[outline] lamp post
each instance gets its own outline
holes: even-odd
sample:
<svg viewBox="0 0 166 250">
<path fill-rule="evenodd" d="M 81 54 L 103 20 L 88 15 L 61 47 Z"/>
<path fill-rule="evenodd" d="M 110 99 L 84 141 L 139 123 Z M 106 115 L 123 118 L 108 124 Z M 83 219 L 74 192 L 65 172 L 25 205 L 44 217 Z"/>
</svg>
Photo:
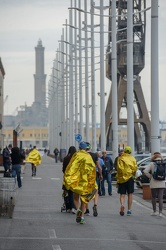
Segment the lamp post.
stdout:
<svg viewBox="0 0 166 250">
<path fill-rule="evenodd" d="M 116 42 L 117 44 L 116 37 L 116 1 L 112 1 L 112 58 L 111 56 L 112 64 L 111 62 L 112 68 L 112 107 L 113 107 L 112 112 L 112 129 L 113 133 L 112 137 L 113 151 L 113 161 L 115 158 L 118 154 L 118 114 L 117 116 L 118 112 L 117 93 L 117 51 Z"/>
<path fill-rule="evenodd" d="M 85 97 L 86 109 L 85 107 L 86 111 L 86 140 L 88 143 L 90 139 L 89 134 L 89 90 L 88 73 L 88 47 L 87 49 L 88 45 L 87 26 L 88 19 L 87 21 L 87 0 L 84 0 L 84 11 L 85 9 L 84 16 L 85 34 L 84 32 L 85 36 Z"/>
<path fill-rule="evenodd" d="M 100 98 L 100 124 L 101 142 L 101 150 L 106 149 L 106 144 L 105 127 L 105 85 L 104 68 L 104 22 L 103 17 L 104 11 L 103 0 L 100 0 Z"/>
<path fill-rule="evenodd" d="M 72 47 L 73 41 L 73 28 L 71 27 L 73 22 L 72 15 L 72 10 L 73 9 L 69 10 L 69 44 L 70 42 L 69 49 L 69 58 L 70 56 L 69 65 L 69 116 L 70 120 L 69 118 L 70 137 L 70 145 L 74 145 L 74 120 L 72 118 L 74 114 L 74 110 L 73 95 L 73 88 L 74 90 L 73 83 L 73 45 Z M 72 0 L 71 2 L 71 8 L 72 6 Z"/>
<path fill-rule="evenodd" d="M 151 8 L 152 6 L 151 13 L 151 151 L 152 153 L 156 152 L 160 152 L 160 142 L 159 123 L 159 90 L 158 61 L 158 0 L 151 0 Z"/>
<path fill-rule="evenodd" d="M 133 97 L 133 1 L 128 1 L 127 8 L 127 138 L 128 144 L 132 149 L 133 150 L 132 152 L 134 156 L 134 116 Z"/>
</svg>

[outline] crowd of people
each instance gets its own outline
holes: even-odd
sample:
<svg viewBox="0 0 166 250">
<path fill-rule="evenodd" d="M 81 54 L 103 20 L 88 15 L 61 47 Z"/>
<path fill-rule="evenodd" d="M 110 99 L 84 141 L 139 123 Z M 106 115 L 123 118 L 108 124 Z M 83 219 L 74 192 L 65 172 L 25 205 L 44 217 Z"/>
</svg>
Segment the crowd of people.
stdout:
<svg viewBox="0 0 166 250">
<path fill-rule="evenodd" d="M 12 145 L 10 144 L 4 148 L 2 153 L 3 157 L 4 175 L 4 177 L 10 177 L 17 178 L 18 188 L 21 188 L 22 186 L 21 175 L 21 165 L 25 164 L 25 162 L 27 162 L 31 163 L 32 169 L 32 176 L 35 176 L 36 174 L 36 166 L 40 164 L 41 164 L 41 156 L 39 152 L 36 148 L 36 146 L 35 146 L 27 152 L 15 146 L 16 147 L 12 147 Z M 27 158 L 26 156 L 27 153 Z"/>
<path fill-rule="evenodd" d="M 84 215 L 90 215 L 88 204 L 91 199 L 94 199 L 93 212 L 93 216 L 98 216 L 98 211 L 97 207 L 98 203 L 98 196 L 106 196 L 105 181 L 107 181 L 108 185 L 108 195 L 112 196 L 112 178 L 111 174 L 114 165 L 112 160 L 110 156 L 107 156 L 107 152 L 104 150 L 102 151 L 102 155 L 100 156 L 99 152 L 93 153 L 89 150 L 91 149 L 90 143 L 86 142 L 81 142 L 79 145 L 79 152 L 74 148 L 73 154 L 71 156 L 70 151 L 72 147 L 70 147 L 68 155 L 64 158 L 63 165 L 63 171 L 64 175 L 63 188 L 65 192 L 69 192 L 69 198 L 68 203 L 67 212 L 73 212 L 74 208 L 76 211 L 76 222 L 81 224 L 85 223 Z M 126 193 L 128 194 L 128 208 L 127 215 L 131 215 L 132 195 L 134 191 L 134 177 L 137 170 L 137 164 L 135 158 L 131 154 L 131 147 L 126 147 L 123 154 L 119 154 L 119 156 L 116 160 L 117 179 L 118 185 L 118 192 L 120 195 L 120 215 L 124 215 L 124 201 Z M 126 164 L 124 167 L 124 163 Z"/>
<path fill-rule="evenodd" d="M 127 194 L 127 209 L 126 213 L 128 216 L 132 215 L 132 202 L 134 190 L 134 182 L 138 175 L 138 168 L 136 160 L 132 154 L 132 150 L 130 146 L 126 146 L 123 150 L 119 150 L 119 154 L 115 159 L 113 164 L 111 157 L 107 155 L 107 151 L 103 150 L 101 153 L 97 152 L 95 153 L 91 152 L 91 146 L 89 142 L 82 141 L 79 145 L 79 151 L 73 146 L 70 147 L 66 156 L 64 157 L 62 171 L 64 175 L 63 178 L 63 184 L 62 188 L 65 199 L 66 212 L 71 212 L 76 214 L 76 223 L 85 224 L 85 215 L 90 215 L 88 204 L 92 199 L 94 200 L 93 211 L 93 216 L 98 216 L 98 208 L 97 208 L 99 196 L 105 196 L 108 190 L 108 195 L 112 197 L 112 173 L 113 167 L 116 171 L 117 191 L 119 193 L 120 207 L 119 214 L 124 217 L 125 211 L 125 198 Z M 18 147 L 14 147 L 10 144 L 3 149 L 4 177 L 12 177 L 17 178 L 18 187 L 22 188 L 21 173 L 21 165 L 25 161 L 31 163 L 32 169 L 32 176 L 36 176 L 36 166 L 41 164 L 41 156 L 35 145 L 30 151 L 29 150 L 27 157 L 24 151 L 20 150 Z M 165 187 L 165 174 L 166 176 L 165 165 L 162 155 L 158 152 L 155 152 L 151 157 L 151 163 L 145 168 L 144 173 L 150 180 L 150 186 L 152 197 L 152 216 L 157 216 L 156 199 L 158 197 L 159 205 L 159 216 L 162 217 L 163 201 L 163 195 Z M 54 151 L 55 157 L 55 162 L 58 162 L 58 157 L 59 151 L 56 147 Z M 108 187 L 107 191 L 105 187 L 105 181 L 107 181 Z"/>
<path fill-rule="evenodd" d="M 105 187 L 105 180 L 108 184 L 108 195 L 112 196 L 112 182 L 111 173 L 114 167 L 116 171 L 117 189 L 119 195 L 120 205 L 119 215 L 124 216 L 125 212 L 125 198 L 127 194 L 127 209 L 126 213 L 128 217 L 132 215 L 132 204 L 134 189 L 134 181 L 140 174 L 136 160 L 132 155 L 132 150 L 130 146 L 126 146 L 123 150 L 119 150 L 119 154 L 113 163 L 111 157 L 107 156 L 107 153 L 104 149 L 101 156 L 98 152 L 94 153 L 90 152 L 90 143 L 86 142 L 81 142 L 79 145 L 79 151 L 74 147 L 70 147 L 68 155 L 64 158 L 63 167 L 64 178 L 63 185 L 65 192 L 72 192 L 69 194 L 70 198 L 69 205 L 66 212 L 72 212 L 75 208 L 76 218 L 76 223 L 85 224 L 85 219 L 84 215 L 90 215 L 88 204 L 90 200 L 94 199 L 93 216 L 97 216 L 98 214 L 97 206 L 98 202 L 98 196 L 105 196 L 106 192 Z M 163 163 L 163 159 L 160 153 L 156 151 L 151 158 L 151 162 L 144 172 L 148 177 L 150 181 L 150 185 L 152 196 L 152 206 L 153 210 L 151 215 L 157 215 L 156 202 L 156 196 L 159 201 L 159 216 L 162 217 L 163 201 L 163 194 L 165 186 L 165 175 L 163 180 L 155 179 L 154 174 L 156 164 L 161 164 L 165 169 L 165 164 Z M 70 152 L 71 148 L 74 148 L 72 155 Z"/>
</svg>

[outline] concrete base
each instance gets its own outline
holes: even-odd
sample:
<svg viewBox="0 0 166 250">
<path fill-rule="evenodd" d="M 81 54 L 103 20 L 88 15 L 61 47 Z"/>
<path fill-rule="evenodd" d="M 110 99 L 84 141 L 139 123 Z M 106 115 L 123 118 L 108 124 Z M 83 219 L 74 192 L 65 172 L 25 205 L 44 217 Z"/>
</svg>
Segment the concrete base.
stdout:
<svg viewBox="0 0 166 250">
<path fill-rule="evenodd" d="M 143 199 L 146 200 L 151 200 L 152 197 L 151 194 L 150 184 L 148 183 L 144 183 L 143 186 Z"/>
</svg>

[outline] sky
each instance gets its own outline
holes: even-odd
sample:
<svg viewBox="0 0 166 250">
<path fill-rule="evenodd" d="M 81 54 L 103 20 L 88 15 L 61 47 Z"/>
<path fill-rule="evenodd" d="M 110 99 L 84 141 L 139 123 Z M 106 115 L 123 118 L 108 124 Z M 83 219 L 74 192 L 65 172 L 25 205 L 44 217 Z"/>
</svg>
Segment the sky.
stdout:
<svg viewBox="0 0 166 250">
<path fill-rule="evenodd" d="M 7 95 L 8 97 L 4 107 L 4 111 L 5 115 L 16 115 L 16 110 L 20 109 L 20 106 L 26 104 L 29 106 L 34 102 L 34 79 L 33 75 L 35 74 L 35 48 L 40 38 L 45 49 L 45 74 L 47 75 L 46 84 L 48 84 L 53 65 L 53 60 L 55 59 L 56 51 L 59 46 L 58 40 L 61 39 L 63 24 L 65 23 L 65 19 L 69 19 L 68 7 L 70 7 L 70 0 L 0 0 L 0 35 L 0 56 L 6 73 L 4 81 L 4 100 Z M 166 38 L 165 30 L 166 16 L 166 0 L 159 0 L 159 71 L 160 119 L 166 121 L 165 103 L 166 95 L 165 73 L 166 67 L 166 48 L 165 44 Z M 148 110 L 150 111 L 150 84 L 151 79 L 150 70 L 150 34 L 151 24 L 150 11 L 147 12 L 146 35 L 145 60 L 145 67 L 141 73 L 141 81 Z M 108 94 L 111 86 L 109 81 L 105 78 L 105 88 Z M 100 89 L 100 83 L 96 79 L 96 96 Z M 108 0 L 104 0 L 104 4 L 108 5 L 109 1 Z M 147 0 L 147 6 L 150 6 L 151 1 Z M 96 97 L 98 103 L 100 98 Z M 97 119 L 99 122 L 99 115 L 97 115 Z M 94 1 L 98 4 L 99 0 Z M 106 40 L 104 44 L 108 44 Z M 108 95 L 107 94 L 106 101 L 107 102 Z M 99 104 L 97 108 L 99 111 Z"/>
</svg>

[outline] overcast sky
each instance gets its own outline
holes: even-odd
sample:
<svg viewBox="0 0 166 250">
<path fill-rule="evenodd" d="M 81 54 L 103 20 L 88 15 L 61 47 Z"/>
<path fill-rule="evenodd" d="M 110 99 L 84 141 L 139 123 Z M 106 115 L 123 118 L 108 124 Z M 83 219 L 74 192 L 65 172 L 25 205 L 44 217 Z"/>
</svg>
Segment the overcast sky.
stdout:
<svg viewBox="0 0 166 250">
<path fill-rule="evenodd" d="M 34 80 L 33 75 L 35 72 L 35 48 L 40 37 L 45 48 L 45 74 L 47 74 L 46 84 L 48 83 L 51 70 L 58 46 L 58 42 L 61 38 L 62 30 L 65 19 L 69 19 L 68 8 L 70 5 L 70 0 L 0 0 L 0 49 L 0 56 L 6 73 L 4 81 L 4 99 L 7 94 L 9 98 L 5 104 L 4 110 L 5 114 L 16 114 L 15 110 L 26 103 L 29 106 L 34 102 Z M 166 0 L 159 0 L 159 72 L 160 94 L 160 119 L 166 120 L 166 114 L 165 110 L 166 100 L 166 82 L 165 78 L 166 64 L 166 37 L 165 33 L 166 15 Z M 141 72 L 143 89 L 148 108 L 150 111 L 150 28 L 151 26 L 150 11 L 148 11 L 147 16 L 146 49 L 145 47 L 146 59 L 146 64 L 145 69 Z M 106 90 L 108 93 L 111 86 L 108 80 L 106 80 Z M 97 82 L 97 87 L 96 92 L 98 92 L 100 82 Z M 104 4 L 108 5 L 109 1 L 108 0 L 104 0 Z M 147 5 L 150 5 L 151 1 L 147 0 Z M 96 0 L 96 4 L 100 1 Z M 104 44 L 108 44 L 106 40 Z"/>
</svg>

